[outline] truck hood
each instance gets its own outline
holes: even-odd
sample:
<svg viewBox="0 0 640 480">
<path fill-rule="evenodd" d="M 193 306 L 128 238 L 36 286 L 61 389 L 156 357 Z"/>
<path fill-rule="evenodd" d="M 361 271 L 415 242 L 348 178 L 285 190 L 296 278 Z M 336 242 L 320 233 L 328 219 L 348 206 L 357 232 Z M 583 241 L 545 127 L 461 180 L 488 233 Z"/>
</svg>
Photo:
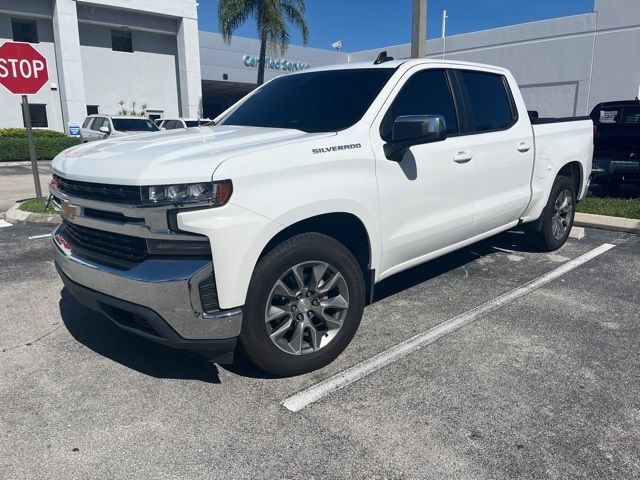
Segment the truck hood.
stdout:
<svg viewBox="0 0 640 480">
<path fill-rule="evenodd" d="M 52 163 L 53 172 L 67 179 L 90 182 L 129 185 L 145 185 L 198 182 L 210 180 L 217 167 L 228 158 L 283 144 L 335 135 L 331 133 L 310 134 L 298 130 L 288 129 L 234 126 L 216 126 L 184 129 L 142 134 L 84 144 L 67 150 L 58 155 Z"/>
</svg>

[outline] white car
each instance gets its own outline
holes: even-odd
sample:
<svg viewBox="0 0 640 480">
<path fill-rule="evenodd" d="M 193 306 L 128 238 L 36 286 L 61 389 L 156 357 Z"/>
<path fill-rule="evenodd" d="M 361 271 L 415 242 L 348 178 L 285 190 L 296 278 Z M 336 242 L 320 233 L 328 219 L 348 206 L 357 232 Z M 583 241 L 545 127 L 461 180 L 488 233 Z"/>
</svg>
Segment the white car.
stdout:
<svg viewBox="0 0 640 480">
<path fill-rule="evenodd" d="M 85 143 L 98 140 L 103 140 L 107 138 L 115 138 L 140 133 L 158 132 L 160 130 L 153 121 L 145 117 L 121 116 L 116 116 L 96 114 L 88 116 L 83 123 L 81 129 L 81 137 Z"/>
<path fill-rule="evenodd" d="M 211 119 L 204 119 L 170 118 L 164 118 L 156 122 L 159 127 L 164 130 L 171 130 L 183 128 L 187 128 L 203 126 L 211 123 Z"/>
<path fill-rule="evenodd" d="M 222 363 L 230 361 L 238 341 L 254 364 L 277 375 L 298 375 L 327 365 L 351 342 L 377 283 L 392 275 L 517 226 L 541 251 L 560 249 L 570 233 L 577 201 L 586 195 L 593 149 L 593 124 L 589 118 L 530 120 L 515 78 L 503 68 L 454 61 L 424 60 L 382 61 L 307 70 L 283 76 L 266 83 L 218 117 L 216 127 L 182 130 L 75 147 L 55 157 L 50 190 L 64 221 L 54 233 L 55 263 L 67 288 L 83 303 L 104 313 L 123 329 L 170 346 L 192 350 Z"/>
</svg>

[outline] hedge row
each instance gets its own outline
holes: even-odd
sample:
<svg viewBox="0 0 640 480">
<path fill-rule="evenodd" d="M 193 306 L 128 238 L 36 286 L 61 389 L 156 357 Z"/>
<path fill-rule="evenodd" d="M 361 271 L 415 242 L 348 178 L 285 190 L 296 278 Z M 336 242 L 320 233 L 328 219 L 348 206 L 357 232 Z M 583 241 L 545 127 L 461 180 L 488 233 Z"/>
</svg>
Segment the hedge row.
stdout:
<svg viewBox="0 0 640 480">
<path fill-rule="evenodd" d="M 0 139 L 9 138 L 26 138 L 26 128 L 0 128 Z M 44 129 L 34 129 L 33 132 L 35 138 L 66 138 L 66 135 L 64 133 L 52 130 Z"/>
<path fill-rule="evenodd" d="M 45 160 L 52 159 L 60 152 L 70 147 L 80 144 L 82 140 L 75 138 L 70 138 L 66 137 L 60 138 L 35 138 L 36 153 L 38 160 Z M 18 138 L 0 138 L 0 162 L 7 161 L 20 161 L 29 159 L 29 151 L 26 139 Z"/>
</svg>

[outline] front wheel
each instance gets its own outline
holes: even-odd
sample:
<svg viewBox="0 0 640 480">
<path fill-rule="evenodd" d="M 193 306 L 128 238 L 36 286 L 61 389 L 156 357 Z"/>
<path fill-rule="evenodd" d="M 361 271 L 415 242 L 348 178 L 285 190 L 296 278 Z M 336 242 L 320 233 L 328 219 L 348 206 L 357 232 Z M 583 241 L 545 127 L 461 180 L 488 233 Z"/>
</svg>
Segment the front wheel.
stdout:
<svg viewBox="0 0 640 480">
<path fill-rule="evenodd" d="M 539 230 L 526 232 L 528 239 L 533 246 L 540 250 L 549 252 L 557 250 L 563 246 L 569 235 L 574 221 L 576 201 L 576 195 L 573 183 L 570 178 L 563 176 L 558 176 L 554 182 L 548 202 L 543 211 L 540 221 Z"/>
<path fill-rule="evenodd" d="M 363 312 L 365 300 L 365 290 L 363 273 L 353 254 L 342 244 L 330 237 L 317 233 L 308 233 L 295 236 L 279 244 L 261 258 L 256 267 L 251 280 L 244 311 L 245 315 L 240 340 L 244 352 L 255 365 L 273 374 L 286 376 L 297 375 L 321 368 L 332 362 L 350 343 L 359 325 Z"/>
</svg>

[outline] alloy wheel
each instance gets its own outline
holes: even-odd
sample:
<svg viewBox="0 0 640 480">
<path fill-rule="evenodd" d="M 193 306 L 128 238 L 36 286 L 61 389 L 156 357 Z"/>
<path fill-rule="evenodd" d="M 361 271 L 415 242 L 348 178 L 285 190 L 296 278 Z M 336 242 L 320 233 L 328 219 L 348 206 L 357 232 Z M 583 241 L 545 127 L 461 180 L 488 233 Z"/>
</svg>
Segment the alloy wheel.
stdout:
<svg viewBox="0 0 640 480">
<path fill-rule="evenodd" d="M 293 355 L 303 355 L 315 352 L 327 346 L 336 336 L 342 327 L 349 308 L 349 290 L 343 275 L 334 267 L 326 262 L 316 261 L 308 261 L 289 268 L 278 280 L 271 290 L 265 310 L 265 320 L 267 331 L 271 340 L 280 350 Z"/>
<path fill-rule="evenodd" d="M 573 212 L 573 197 L 571 191 L 567 189 L 563 189 L 558 195 L 554 204 L 554 212 L 552 218 L 552 233 L 555 239 L 558 240 L 563 239 L 570 226 Z"/>
</svg>

